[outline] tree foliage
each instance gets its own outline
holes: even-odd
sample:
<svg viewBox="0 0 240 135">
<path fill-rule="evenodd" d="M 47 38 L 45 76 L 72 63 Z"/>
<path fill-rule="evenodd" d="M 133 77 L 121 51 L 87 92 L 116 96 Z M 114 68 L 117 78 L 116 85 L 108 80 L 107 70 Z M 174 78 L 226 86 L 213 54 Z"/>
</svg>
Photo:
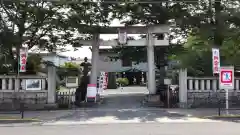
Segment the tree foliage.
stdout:
<svg viewBox="0 0 240 135">
<path fill-rule="evenodd" d="M 79 69 L 81 67 L 77 64 L 72 62 L 65 62 L 64 65 L 60 66 L 63 68 L 70 69 Z"/>
<path fill-rule="evenodd" d="M 221 63 L 224 65 L 234 65 L 238 68 L 239 63 L 237 59 L 239 54 L 238 51 L 239 34 L 240 19 L 239 12 L 240 3 L 236 0 L 231 1 L 221 0 L 215 1 L 207 0 L 191 2 L 182 0 L 175 2 L 168 1 L 156 3 L 134 3 L 118 5 L 117 16 L 121 18 L 127 15 L 130 16 L 128 20 L 124 22 L 131 25 L 140 23 L 148 25 L 149 24 L 155 24 L 172 23 L 177 24 L 171 28 L 170 45 L 168 48 L 168 56 L 169 60 L 176 60 L 180 62 L 180 67 L 188 68 L 189 72 L 193 75 L 212 75 L 211 50 L 212 47 L 219 47 L 221 52 Z M 122 50 L 118 48 L 115 52 L 123 54 L 127 53 L 128 54 L 134 53 L 134 51 L 138 52 L 142 50 L 141 48 L 134 50 L 131 48 L 122 48 Z M 136 55 L 129 55 L 132 59 L 141 60 L 142 53 L 135 53 Z M 172 42 L 174 38 L 175 42 Z"/>
<path fill-rule="evenodd" d="M 122 23 L 127 25 L 140 24 L 176 24 L 171 27 L 170 40 L 170 47 L 163 49 L 156 48 L 156 57 L 162 58 L 164 52 L 168 52 L 169 58 L 181 60 L 181 66 L 186 67 L 200 75 L 210 73 L 210 71 L 203 66 L 210 66 L 209 62 L 211 55 L 211 47 L 219 47 L 221 50 L 221 55 L 222 63 L 227 65 L 232 64 L 238 67 L 239 64 L 238 59 L 240 15 L 240 5 L 238 0 L 219 0 L 215 1 L 209 0 L 195 0 L 187 1 L 183 0 L 173 1 L 150 2 L 148 3 L 144 0 L 133 0 L 136 2 L 120 0 L 116 3 L 111 0 L 106 0 L 98 2 L 92 2 L 91 0 L 81 1 L 69 1 L 65 0 L 53 1 L 25 1 L 27 0 L 9 1 L 4 0 L 0 2 L 0 61 L 10 64 L 16 62 L 15 52 L 11 49 L 16 48 L 17 50 L 22 46 L 27 46 L 29 49 L 38 48 L 50 51 L 62 51 L 65 45 L 81 46 L 81 39 L 92 39 L 92 34 L 100 31 L 99 26 L 103 26 L 108 27 L 111 21 L 116 18 L 123 20 Z M 113 49 L 120 57 L 128 56 L 132 61 L 146 61 L 146 47 L 118 47 Z M 183 47 L 176 45 L 184 45 Z"/>
<path fill-rule="evenodd" d="M 26 69 L 27 71 L 31 71 L 31 72 L 35 73 L 39 71 L 40 71 L 42 62 L 42 59 L 40 55 L 36 54 L 30 54 L 32 55 L 28 56 L 27 60 L 27 64 Z"/>
<path fill-rule="evenodd" d="M 182 49 L 175 53 L 175 55 L 171 55 L 171 60 L 176 60 L 180 62 L 180 68 L 187 68 L 189 72 L 190 75 L 197 76 L 211 76 L 212 74 L 212 54 L 211 49 L 212 47 L 207 40 L 201 38 L 201 36 L 197 35 L 192 36 L 194 35 L 188 37 L 187 41 L 182 48 Z M 232 32 L 234 33 L 228 35 L 228 38 L 225 38 L 220 48 L 220 55 L 221 65 L 223 66 L 227 66 L 232 65 L 237 69 L 239 70 L 239 61 L 240 53 L 239 49 L 240 49 L 239 41 L 240 43 L 239 32 L 236 33 Z"/>
</svg>

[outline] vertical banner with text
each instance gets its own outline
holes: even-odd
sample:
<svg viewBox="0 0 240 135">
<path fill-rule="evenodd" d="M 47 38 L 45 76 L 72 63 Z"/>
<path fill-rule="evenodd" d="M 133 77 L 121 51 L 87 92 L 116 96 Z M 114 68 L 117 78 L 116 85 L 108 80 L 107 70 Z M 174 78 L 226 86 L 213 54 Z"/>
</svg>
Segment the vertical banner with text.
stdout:
<svg viewBox="0 0 240 135">
<path fill-rule="evenodd" d="M 24 48 L 20 49 L 19 59 L 19 63 L 20 67 L 19 68 L 19 72 L 26 72 L 27 57 L 28 53 L 28 49 Z"/>
<path fill-rule="evenodd" d="M 213 68 L 212 66 L 213 70 L 213 74 L 218 74 L 220 70 L 220 53 L 218 48 L 212 48 L 212 62 Z"/>
</svg>

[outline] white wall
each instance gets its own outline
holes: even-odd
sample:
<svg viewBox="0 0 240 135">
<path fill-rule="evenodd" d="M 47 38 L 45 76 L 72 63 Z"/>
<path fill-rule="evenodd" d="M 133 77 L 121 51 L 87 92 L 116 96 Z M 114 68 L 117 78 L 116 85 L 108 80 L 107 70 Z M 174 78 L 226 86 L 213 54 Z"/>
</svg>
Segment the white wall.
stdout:
<svg viewBox="0 0 240 135">
<path fill-rule="evenodd" d="M 109 58 L 109 55 L 105 54 L 99 54 L 98 69 L 99 71 L 114 72 L 122 70 L 129 68 L 130 67 L 124 67 L 122 66 L 122 62 L 121 60 L 117 60 Z M 147 69 L 147 63 L 145 62 L 141 62 L 143 63 L 135 64 L 133 62 L 132 67 L 135 67 L 144 71 L 147 71 L 148 67 Z"/>
<path fill-rule="evenodd" d="M 54 63 L 56 67 L 57 66 L 60 66 L 64 64 L 66 62 L 68 62 L 68 58 L 64 58 L 56 55 L 54 56 L 55 55 L 51 55 L 47 56 L 41 56 L 44 61 L 50 61 Z"/>
<path fill-rule="evenodd" d="M 51 55 L 47 56 L 41 56 L 43 61 L 50 61 L 54 63 L 55 65 L 55 57 Z"/>
</svg>

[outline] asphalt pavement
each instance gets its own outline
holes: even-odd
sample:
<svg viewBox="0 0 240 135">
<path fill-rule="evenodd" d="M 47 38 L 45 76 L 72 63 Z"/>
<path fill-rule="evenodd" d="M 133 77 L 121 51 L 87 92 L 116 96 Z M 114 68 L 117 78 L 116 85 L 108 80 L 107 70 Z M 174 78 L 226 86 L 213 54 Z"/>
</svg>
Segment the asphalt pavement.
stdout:
<svg viewBox="0 0 240 135">
<path fill-rule="evenodd" d="M 126 124 L 108 124 L 86 125 L 74 125 L 68 126 L 70 125 L 58 126 L 37 126 L 25 127 L 27 126 L 19 127 L 0 127 L 1 133 L 3 135 L 17 135 L 15 134 L 22 135 L 82 135 L 80 134 L 89 135 L 216 135 L 239 135 L 240 131 L 239 124 L 233 123 L 223 122 L 221 123 L 166 123 L 162 124 L 156 123 Z"/>
</svg>

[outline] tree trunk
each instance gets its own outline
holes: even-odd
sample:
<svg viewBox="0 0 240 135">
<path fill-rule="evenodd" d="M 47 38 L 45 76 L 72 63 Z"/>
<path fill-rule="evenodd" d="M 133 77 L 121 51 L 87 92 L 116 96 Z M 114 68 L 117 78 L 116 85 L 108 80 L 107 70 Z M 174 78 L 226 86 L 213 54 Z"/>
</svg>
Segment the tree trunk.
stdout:
<svg viewBox="0 0 240 135">
<path fill-rule="evenodd" d="M 216 47 L 220 47 L 222 45 L 224 38 L 222 34 L 222 25 L 223 21 L 222 23 L 220 15 L 221 11 L 221 0 L 215 0 L 214 7 L 215 11 L 214 20 L 215 18 L 214 23 L 214 29 L 215 27 L 214 34 L 214 46 Z"/>
</svg>

